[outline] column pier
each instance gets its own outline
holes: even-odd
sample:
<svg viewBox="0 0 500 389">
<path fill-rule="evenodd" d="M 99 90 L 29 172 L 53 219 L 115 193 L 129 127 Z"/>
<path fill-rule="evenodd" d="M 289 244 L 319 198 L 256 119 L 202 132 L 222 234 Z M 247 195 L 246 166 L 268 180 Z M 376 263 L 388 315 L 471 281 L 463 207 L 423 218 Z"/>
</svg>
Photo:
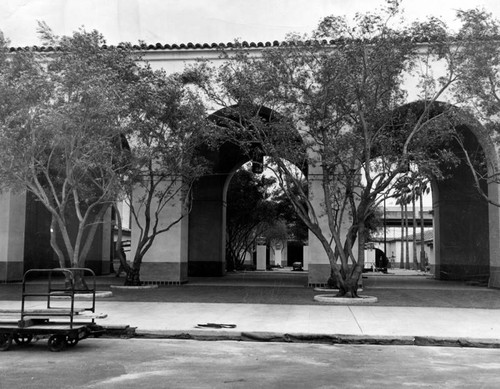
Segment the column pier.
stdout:
<svg viewBox="0 0 500 389">
<path fill-rule="evenodd" d="M 26 193 L 15 193 L 11 191 L 0 193 L 0 282 L 20 281 L 23 277 L 24 271 L 24 254 L 25 232 L 26 202 Z"/>
</svg>

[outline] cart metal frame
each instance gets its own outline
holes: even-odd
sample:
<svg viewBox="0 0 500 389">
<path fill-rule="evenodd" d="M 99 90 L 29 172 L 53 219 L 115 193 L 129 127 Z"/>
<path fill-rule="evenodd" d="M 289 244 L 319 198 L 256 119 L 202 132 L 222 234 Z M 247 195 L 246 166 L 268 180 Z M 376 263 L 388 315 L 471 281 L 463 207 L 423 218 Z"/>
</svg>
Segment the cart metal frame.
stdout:
<svg viewBox="0 0 500 389">
<path fill-rule="evenodd" d="M 95 273 L 89 268 L 56 268 L 54 269 L 31 269 L 24 273 L 22 287 L 21 310 L 3 311 L 4 314 L 20 314 L 20 320 L 0 322 L 0 351 L 7 351 L 11 346 L 13 341 L 20 345 L 28 344 L 36 337 L 49 337 L 48 346 L 51 351 L 60 351 L 67 347 L 75 346 L 79 341 L 90 336 L 98 337 L 104 333 L 104 329 L 95 323 L 95 300 L 96 286 Z M 47 275 L 47 292 L 34 292 L 30 289 L 28 281 L 33 275 Z M 26 309 L 26 302 L 28 297 L 46 297 L 46 309 Z M 80 308 L 75 308 L 75 296 L 82 294 L 91 294 L 91 305 Z M 75 283 L 78 272 L 84 280 L 87 273 L 92 281 L 89 289 L 78 289 Z M 69 308 L 54 305 L 54 298 L 63 301 L 69 301 Z M 62 288 L 55 280 L 56 275 L 63 276 L 65 284 Z M 88 311 L 91 315 L 85 315 Z M 75 316 L 79 318 L 75 322 Z M 66 320 L 59 320 L 66 317 Z"/>
</svg>

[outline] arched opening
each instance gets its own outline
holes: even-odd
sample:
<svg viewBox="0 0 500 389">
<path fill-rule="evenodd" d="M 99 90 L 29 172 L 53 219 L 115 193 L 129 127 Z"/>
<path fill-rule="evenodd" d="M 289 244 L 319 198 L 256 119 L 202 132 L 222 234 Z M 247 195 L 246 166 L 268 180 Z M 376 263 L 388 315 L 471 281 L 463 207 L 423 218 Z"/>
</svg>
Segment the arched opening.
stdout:
<svg viewBox="0 0 500 389">
<path fill-rule="evenodd" d="M 490 204 L 485 200 L 484 195 L 497 202 L 498 194 L 498 184 L 496 180 L 489 180 L 497 170 L 498 163 L 496 151 L 491 138 L 486 129 L 468 115 L 447 104 L 437 103 L 432 115 L 439 115 L 449 109 L 453 111 L 454 127 L 456 134 L 446 145 L 435 144 L 436 150 L 441 151 L 445 148 L 459 158 L 453 163 L 448 162 L 441 166 L 443 178 L 427 177 L 430 181 L 432 189 L 431 213 L 432 217 L 432 258 L 430 258 L 430 271 L 437 279 L 473 281 L 498 287 L 498 234 L 499 207 Z M 404 236 L 401 232 L 396 239 L 400 246 L 394 244 L 388 251 L 387 255 L 396 257 L 396 266 L 400 267 L 398 261 L 404 254 L 397 254 L 404 243 Z M 388 212 L 383 220 L 392 224 L 391 228 L 397 228 L 396 224 L 402 223 L 404 210 L 394 212 L 396 217 Z M 422 109 L 420 101 L 401 108 L 403 112 L 411 112 L 418 117 Z M 380 232 L 376 239 L 379 248 L 383 241 Z M 477 162 L 474 167 L 470 165 L 471 159 Z M 478 175 L 474 177 L 472 167 L 477 171 Z M 429 241 L 427 232 L 424 238 Z"/>
<path fill-rule="evenodd" d="M 192 207 L 189 215 L 188 256 L 188 276 L 221 276 L 225 274 L 226 270 L 225 248 L 226 242 L 225 234 L 226 226 L 226 201 L 227 185 L 235 169 L 250 159 L 236 144 L 226 143 L 220 147 L 218 151 L 208 156 L 214 164 L 214 170 L 212 174 L 204 176 L 198 180 L 193 188 Z"/>
<path fill-rule="evenodd" d="M 252 161 L 254 169 L 258 171 L 262 164 L 263 153 L 259 150 L 259 145 L 255 144 L 252 148 L 245 150 L 235 142 L 226 141 L 216 150 L 203 150 L 204 155 L 212 162 L 212 173 L 201 178 L 193 187 L 192 206 L 189 218 L 187 257 L 188 271 L 188 276 L 223 276 L 226 272 L 226 227 L 227 191 L 230 180 L 237 169 L 245 163 Z M 259 108 L 259 114 L 263 120 L 277 120 L 278 115 L 267 108 Z M 211 119 L 216 121 L 222 118 L 235 120 L 234 115 L 223 109 L 211 115 Z M 301 142 L 299 133 L 294 131 L 293 135 Z"/>
<path fill-rule="evenodd" d="M 432 180 L 435 257 L 435 269 L 433 269 L 436 278 L 446 280 L 471 280 L 483 283 L 487 282 L 490 276 L 490 259 L 491 255 L 490 240 L 497 239 L 491 235 L 495 232 L 490 230 L 490 220 L 498 216 L 498 208 L 490 206 L 486 200 L 481 197 L 479 190 L 488 195 L 489 189 L 486 177 L 487 171 L 483 170 L 484 175 L 480 179 L 478 189 L 470 167 L 466 162 L 465 153 L 471 156 L 477 156 L 484 162 L 484 166 L 495 166 L 496 162 L 488 152 L 491 146 L 487 143 L 491 140 L 481 132 L 481 126 L 458 125 L 456 129 L 462 140 L 462 146 L 455 140 L 452 145 L 454 151 L 460 158 L 460 163 L 455 166 L 449 166 L 446 177 L 442 180 Z"/>
<path fill-rule="evenodd" d="M 280 184 L 280 178 L 277 174 L 276 166 L 270 158 L 265 157 L 256 170 L 254 161 L 249 162 L 237 169 L 228 182 L 226 198 L 227 209 L 226 218 L 226 255 L 227 271 L 254 270 L 262 271 L 275 269 L 286 270 L 303 270 L 304 264 L 304 248 L 308 241 L 308 229 L 304 222 L 299 218 L 288 195 L 296 192 L 294 186 L 298 183 L 307 194 L 307 182 L 303 173 L 288 161 L 284 161 L 294 175 L 295 181 L 286 181 L 281 183 L 287 187 L 286 193 Z"/>
<path fill-rule="evenodd" d="M 392 190 L 387 196 L 381 196 L 376 212 L 376 217 L 373 221 L 373 225 L 368 226 L 370 233 L 369 240 L 366 246 L 364 272 L 376 272 L 406 274 L 416 274 L 412 272 L 399 272 L 398 269 L 423 271 L 428 272 L 435 263 L 431 181 L 425 178 L 418 182 L 411 182 L 409 174 L 398 178 L 410 180 L 408 188 L 409 192 L 406 199 L 398 195 L 397 191 Z M 418 170 L 413 165 L 412 169 Z"/>
</svg>

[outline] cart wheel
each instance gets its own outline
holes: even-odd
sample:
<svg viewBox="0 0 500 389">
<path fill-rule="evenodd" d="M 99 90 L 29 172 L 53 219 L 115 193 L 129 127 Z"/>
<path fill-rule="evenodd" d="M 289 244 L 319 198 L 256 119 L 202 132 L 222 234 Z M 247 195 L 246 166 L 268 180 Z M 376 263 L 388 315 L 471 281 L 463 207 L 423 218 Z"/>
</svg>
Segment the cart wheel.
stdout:
<svg viewBox="0 0 500 389">
<path fill-rule="evenodd" d="M 16 344 L 21 345 L 26 345 L 32 342 L 33 336 L 30 334 L 23 335 L 17 334 L 15 334 L 13 339 Z"/>
<path fill-rule="evenodd" d="M 78 336 L 72 336 L 70 335 L 66 337 L 66 345 L 70 347 L 73 347 L 77 345 L 79 341 L 79 340 Z"/>
<path fill-rule="evenodd" d="M 66 336 L 62 335 L 53 335 L 49 337 L 48 344 L 50 351 L 57 352 L 61 351 L 65 348 L 66 344 Z"/>
<path fill-rule="evenodd" d="M 9 334 L 2 333 L 1 335 L 0 333 L 0 351 L 7 351 L 10 347 L 12 343 L 12 336 Z"/>
</svg>

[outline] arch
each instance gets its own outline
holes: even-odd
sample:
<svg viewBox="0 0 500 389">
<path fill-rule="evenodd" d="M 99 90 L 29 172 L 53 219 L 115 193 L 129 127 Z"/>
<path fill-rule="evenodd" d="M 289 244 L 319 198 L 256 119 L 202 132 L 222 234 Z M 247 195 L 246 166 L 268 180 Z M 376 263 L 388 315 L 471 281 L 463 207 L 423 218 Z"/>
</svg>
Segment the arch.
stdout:
<svg viewBox="0 0 500 389">
<path fill-rule="evenodd" d="M 437 279 L 489 281 L 491 286 L 500 286 L 498 255 L 500 253 L 498 245 L 500 209 L 490 204 L 482 198 L 477 189 L 469 166 L 463 160 L 460 164 L 448 167 L 447 176 L 442 180 L 432 180 L 434 227 L 435 263 L 433 270 Z M 463 147 L 469 152 L 481 150 L 486 161 L 488 177 L 498 172 L 499 162 L 495 146 L 487 129 L 468 113 L 447 103 L 437 102 L 430 115 L 437 115 L 447 110 L 451 113 L 455 129 L 461 136 Z M 482 179 L 480 183 L 482 190 L 493 200 L 498 198 L 498 184 Z M 422 102 L 416 102 L 403 107 L 417 113 L 422 112 Z M 453 151 L 465 157 L 461 147 L 455 139 L 451 145 Z"/>
<path fill-rule="evenodd" d="M 211 150 L 207 147 L 200 151 L 213 164 L 213 170 L 211 174 L 206 175 L 197 181 L 193 187 L 192 206 L 189 216 L 189 225 L 187 255 L 188 259 L 188 275 L 193 276 L 221 276 L 225 274 L 226 262 L 225 258 L 226 222 L 226 196 L 228 184 L 236 169 L 245 163 L 252 160 L 259 162 L 263 157 L 263 153 L 258 144 L 254 144 L 246 151 L 236 143 L 227 141 L 216 150 Z M 211 115 L 209 119 L 223 126 L 230 120 L 241 120 L 237 115 L 237 106 L 219 110 Z M 254 115 L 269 123 L 280 120 L 280 115 L 268 107 L 260 107 L 254 111 Z M 298 131 L 291 128 L 291 132 L 297 141 L 303 142 Z"/>
</svg>

